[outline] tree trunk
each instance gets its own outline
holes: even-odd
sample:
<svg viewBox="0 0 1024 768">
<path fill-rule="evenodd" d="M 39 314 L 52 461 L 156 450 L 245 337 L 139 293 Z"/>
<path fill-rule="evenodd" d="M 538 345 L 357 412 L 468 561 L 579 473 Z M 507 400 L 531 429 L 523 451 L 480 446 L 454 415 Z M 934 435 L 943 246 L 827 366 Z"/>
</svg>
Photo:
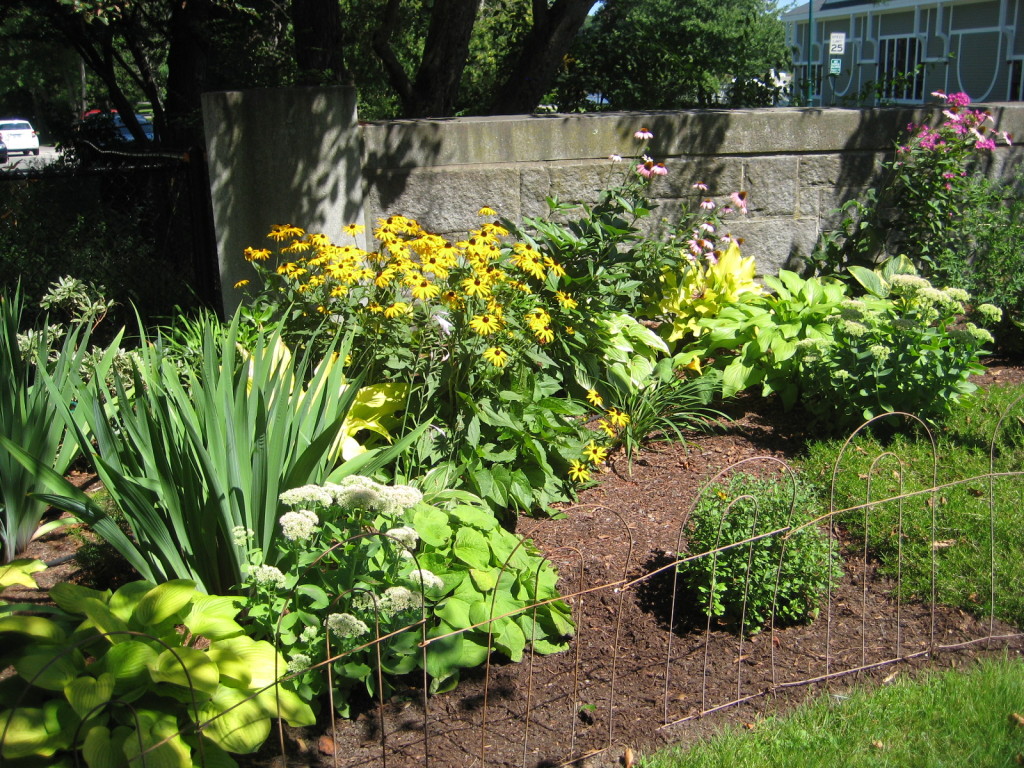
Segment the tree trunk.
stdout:
<svg viewBox="0 0 1024 768">
<path fill-rule="evenodd" d="M 533 0 L 533 26 L 525 40 L 519 56 L 511 73 L 497 93 L 490 110 L 491 114 L 514 114 L 531 113 L 550 88 L 565 55 L 596 0 L 558 0 L 549 8 L 545 0 Z"/>
<path fill-rule="evenodd" d="M 298 83 L 305 85 L 351 84 L 352 78 L 344 63 L 342 36 L 342 17 L 338 0 L 291 0 L 291 14 L 295 38 L 295 59 L 298 69 Z"/>
<path fill-rule="evenodd" d="M 374 49 L 384 66 L 391 85 L 401 98 L 404 118 L 450 117 L 454 112 L 459 86 L 469 53 L 469 42 L 481 0 L 434 0 L 423 56 L 416 73 L 415 82 L 412 82 L 391 49 L 389 31 L 399 9 L 399 0 L 390 0 L 382 23 L 374 37 Z"/>
<path fill-rule="evenodd" d="M 156 126 L 166 132 L 160 138 L 162 142 L 176 148 L 189 148 L 202 145 L 201 94 L 207 71 L 209 43 L 208 30 L 211 6 L 210 0 L 186 0 L 173 2 L 169 27 L 169 32 L 167 97 L 164 106 L 166 114 L 166 126 Z"/>
</svg>

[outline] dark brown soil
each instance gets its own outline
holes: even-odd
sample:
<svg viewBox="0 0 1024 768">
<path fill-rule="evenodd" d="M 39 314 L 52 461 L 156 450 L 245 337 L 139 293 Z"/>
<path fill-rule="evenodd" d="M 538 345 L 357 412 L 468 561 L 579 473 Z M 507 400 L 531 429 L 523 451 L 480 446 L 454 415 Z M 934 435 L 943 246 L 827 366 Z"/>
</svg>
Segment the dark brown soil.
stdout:
<svg viewBox="0 0 1024 768">
<path fill-rule="evenodd" d="M 927 649 L 988 636 L 990 626 L 957 609 L 895 603 L 889 584 L 861 563 L 848 561 L 842 583 L 816 622 L 743 639 L 716 626 L 686 619 L 681 608 L 672 620 L 672 568 L 644 580 L 644 576 L 671 563 L 681 547 L 680 528 L 698 492 L 716 473 L 742 460 L 765 469 L 798 454 L 806 437 L 803 420 L 753 396 L 730 405 L 735 421 L 717 434 L 691 436 L 686 445 L 655 445 L 637 455 L 630 467 L 621 458 L 557 520 L 520 519 L 517 530 L 531 537 L 560 570 L 563 594 L 570 594 L 579 631 L 571 651 L 514 665 L 496 660 L 489 671 L 466 675 L 456 691 L 430 699 L 424 740 L 424 710 L 416 698 L 393 700 L 384 709 L 385 758 L 382 754 L 379 712 L 370 707 L 353 721 L 338 721 L 332 732 L 327 713 L 319 728 L 286 734 L 286 762 L 269 747 L 251 765 L 400 766 L 554 766 L 579 757 L 578 765 L 619 766 L 627 748 L 642 752 L 671 743 L 688 743 L 729 722 L 755 727 L 759 719 L 826 685 L 790 686 L 786 684 L 905 656 L 907 660 L 833 680 L 827 689 L 836 695 L 856 681 L 887 682 L 925 665 L 964 665 L 981 653 L 1021 653 L 1024 643 L 1019 638 L 926 655 Z M 37 541 L 28 555 L 48 560 L 72 553 L 77 543 L 63 533 Z M 1023 369 L 995 364 L 979 383 L 1014 383 L 1024 380 Z M 73 561 L 38 574 L 43 589 L 57 580 L 75 578 Z M 702 718 L 675 722 L 749 695 L 751 701 Z M 1016 634 L 1015 628 L 995 624 L 993 634 Z M 30 594 L 6 595 L 11 602 L 32 598 Z"/>
</svg>

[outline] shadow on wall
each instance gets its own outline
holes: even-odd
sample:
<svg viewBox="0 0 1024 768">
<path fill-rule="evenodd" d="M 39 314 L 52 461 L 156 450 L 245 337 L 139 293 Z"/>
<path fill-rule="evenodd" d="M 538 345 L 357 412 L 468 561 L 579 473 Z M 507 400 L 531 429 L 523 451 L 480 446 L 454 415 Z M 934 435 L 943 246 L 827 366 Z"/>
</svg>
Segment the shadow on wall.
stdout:
<svg viewBox="0 0 1024 768">
<path fill-rule="evenodd" d="M 246 247 L 270 247 L 266 236 L 274 224 L 290 224 L 340 240 L 342 226 L 363 221 L 362 142 L 357 120 L 355 90 L 346 87 L 298 88 L 209 93 L 203 95 L 203 113 L 211 180 L 210 185 L 216 230 L 224 312 L 231 315 L 242 298 L 235 284 L 254 275 L 243 255 Z M 391 161 L 401 163 L 403 156 L 429 152 L 429 146 L 407 147 L 391 146 Z"/>
</svg>

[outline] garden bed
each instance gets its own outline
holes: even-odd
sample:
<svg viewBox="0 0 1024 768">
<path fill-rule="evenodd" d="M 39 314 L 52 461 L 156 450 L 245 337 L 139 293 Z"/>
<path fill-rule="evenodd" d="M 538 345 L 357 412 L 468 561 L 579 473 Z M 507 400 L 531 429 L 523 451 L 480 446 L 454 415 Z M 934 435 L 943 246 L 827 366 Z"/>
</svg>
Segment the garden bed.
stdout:
<svg viewBox="0 0 1024 768">
<path fill-rule="evenodd" d="M 777 688 L 775 684 L 824 673 L 825 620 L 762 634 L 741 642 L 734 633 L 705 628 L 705 619 L 677 613 L 666 705 L 666 671 L 672 591 L 671 570 L 625 590 L 605 589 L 573 599 L 574 614 L 581 623 L 576 651 L 536 658 L 532 672 L 528 664 L 495 663 L 487 680 L 483 672 L 467 673 L 456 691 L 431 698 L 427 724 L 429 759 L 435 766 L 478 765 L 483 750 L 487 765 L 557 766 L 569 755 L 597 751 L 585 764 L 615 765 L 627 746 L 639 751 L 698 738 L 730 721 L 756 726 L 758 716 L 803 696 L 808 687 Z M 692 435 L 686 445 L 656 446 L 638 453 L 630 467 L 620 457 L 560 520 L 519 519 L 517 531 L 530 536 L 560 568 L 563 594 L 637 578 L 672 561 L 683 517 L 705 483 L 724 467 L 759 456 L 785 460 L 798 454 L 806 437 L 800 417 L 780 411 L 772 402 L 744 395 L 728 406 L 734 421 L 716 434 Z M 892 658 L 897 609 L 889 582 L 849 560 L 841 584 L 834 594 L 828 656 L 832 671 Z M 335 764 L 332 753 L 337 748 L 337 765 L 382 765 L 379 711 L 369 704 L 354 721 L 338 721 L 332 737 L 326 719 L 319 728 L 287 732 L 288 764 Z M 950 644 L 986 635 L 990 627 L 962 610 L 939 607 L 933 619 L 926 605 L 900 605 L 901 652 L 912 656 L 927 648 L 933 633 L 937 644 Z M 414 686 L 384 708 L 387 765 L 424 765 L 423 713 Z M 49 535 L 34 543 L 26 555 L 53 562 L 72 554 L 80 541 L 66 532 Z M 1024 380 L 1024 369 L 993 364 L 978 383 L 1014 383 Z M 721 703 L 773 689 L 777 690 L 717 714 L 662 727 Z M 42 588 L 77 577 L 73 559 L 37 575 Z M 868 674 L 882 680 L 909 673 L 925 661 L 920 655 L 905 664 L 889 665 Z M 279 748 L 272 738 L 260 756 L 244 760 L 249 766 L 275 764 Z M 974 653 L 1003 651 L 977 649 L 938 655 L 937 664 L 962 664 Z M 41 600 L 45 595 L 14 589 L 6 594 L 13 603 Z M 864 674 L 833 681 L 836 692 Z M 1013 628 L 996 624 L 993 634 L 1014 633 Z M 1008 642 L 1013 654 L 1024 650 L 1024 642 Z"/>
</svg>

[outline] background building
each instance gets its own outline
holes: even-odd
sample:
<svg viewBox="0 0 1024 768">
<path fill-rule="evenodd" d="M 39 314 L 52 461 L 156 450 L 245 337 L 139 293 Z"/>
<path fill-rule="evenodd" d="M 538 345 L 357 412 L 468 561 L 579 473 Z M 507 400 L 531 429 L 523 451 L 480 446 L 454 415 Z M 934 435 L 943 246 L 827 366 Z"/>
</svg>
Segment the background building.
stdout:
<svg viewBox="0 0 1024 768">
<path fill-rule="evenodd" d="M 793 49 L 796 94 L 800 103 L 807 103 L 808 95 L 814 105 L 922 104 L 933 91 L 967 92 L 973 101 L 1014 101 L 1023 99 L 1024 36 L 1018 38 L 1017 29 L 1024 21 L 1024 0 L 948 0 L 944 2 L 921 2 L 917 0 L 894 0 L 879 3 L 856 0 L 812 0 L 813 8 L 804 3 L 783 15 L 788 43 Z M 808 60 L 808 28 L 813 29 Z"/>
</svg>

